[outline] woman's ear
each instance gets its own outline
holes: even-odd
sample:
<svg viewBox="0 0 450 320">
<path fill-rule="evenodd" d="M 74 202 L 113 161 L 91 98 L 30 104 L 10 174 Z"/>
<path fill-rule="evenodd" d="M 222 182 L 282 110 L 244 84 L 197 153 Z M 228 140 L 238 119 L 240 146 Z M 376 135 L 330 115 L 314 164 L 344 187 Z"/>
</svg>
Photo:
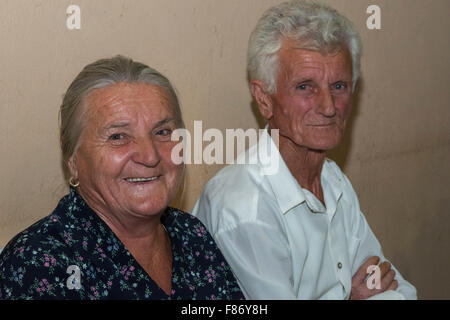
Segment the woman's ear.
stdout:
<svg viewBox="0 0 450 320">
<path fill-rule="evenodd" d="M 70 174 L 73 178 L 78 179 L 78 172 L 76 162 L 76 154 L 74 154 L 69 158 L 68 163 L 68 167 Z"/>
<path fill-rule="evenodd" d="M 272 99 L 269 93 L 267 92 L 265 84 L 261 81 L 256 79 L 250 82 L 250 88 L 251 92 L 257 103 L 261 114 L 267 121 L 271 119 L 273 115 L 273 110 Z"/>
</svg>

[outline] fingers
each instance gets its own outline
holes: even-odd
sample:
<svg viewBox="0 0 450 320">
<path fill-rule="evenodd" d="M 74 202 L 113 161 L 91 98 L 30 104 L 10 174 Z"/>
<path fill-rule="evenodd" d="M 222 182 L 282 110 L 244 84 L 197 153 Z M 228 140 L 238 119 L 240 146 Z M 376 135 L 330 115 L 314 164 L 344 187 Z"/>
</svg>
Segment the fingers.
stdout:
<svg viewBox="0 0 450 320">
<path fill-rule="evenodd" d="M 373 256 L 368 259 L 358 270 L 352 278 L 352 291 L 350 297 L 353 299 L 365 299 L 371 296 L 390 290 L 396 290 L 398 287 L 398 282 L 395 278 L 396 272 L 392 269 L 392 265 L 386 261 L 378 265 L 380 258 L 376 256 Z M 369 266 L 376 266 L 376 268 L 372 269 L 372 273 L 369 275 L 370 270 Z"/>
<path fill-rule="evenodd" d="M 375 286 L 377 290 L 376 289 L 376 293 L 380 293 L 389 290 L 396 290 L 398 286 L 398 282 L 395 279 L 396 272 L 392 269 L 391 270 L 392 266 L 389 262 L 385 261 L 379 265 L 379 279 L 376 281 L 380 284 Z"/>
<path fill-rule="evenodd" d="M 367 275 L 367 270 L 369 266 L 374 265 L 378 265 L 380 258 L 377 256 L 372 256 L 361 266 L 355 274 L 352 279 L 352 283 L 359 283 L 363 282 Z"/>
<path fill-rule="evenodd" d="M 389 290 L 396 290 L 398 287 L 398 281 L 396 280 L 394 280 L 386 290 L 386 291 Z"/>
<path fill-rule="evenodd" d="M 384 262 L 379 265 L 381 278 L 383 278 L 391 269 L 391 264 L 388 262 L 386 261 Z"/>
<path fill-rule="evenodd" d="M 383 277 L 382 275 L 381 284 L 381 290 L 384 291 L 388 289 L 390 287 L 394 280 L 395 276 L 395 271 L 393 270 L 389 270 Z"/>
</svg>

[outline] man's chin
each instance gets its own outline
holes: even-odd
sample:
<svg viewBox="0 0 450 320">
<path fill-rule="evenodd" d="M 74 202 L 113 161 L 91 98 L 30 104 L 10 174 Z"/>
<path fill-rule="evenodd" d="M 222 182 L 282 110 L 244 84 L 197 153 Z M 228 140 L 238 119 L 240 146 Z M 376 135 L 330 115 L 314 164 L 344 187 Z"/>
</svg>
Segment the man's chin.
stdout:
<svg viewBox="0 0 450 320">
<path fill-rule="evenodd" d="M 313 143 L 308 146 L 308 149 L 315 152 L 321 153 L 325 153 L 334 149 L 339 146 L 340 142 L 340 140 L 338 141 L 326 141 Z"/>
<path fill-rule="evenodd" d="M 316 135 L 312 137 L 308 140 L 312 143 L 309 144 L 310 149 L 312 150 L 324 152 L 330 151 L 336 148 L 340 143 L 342 139 L 342 134 L 338 132 L 338 133 L 331 134 L 327 135 Z"/>
</svg>

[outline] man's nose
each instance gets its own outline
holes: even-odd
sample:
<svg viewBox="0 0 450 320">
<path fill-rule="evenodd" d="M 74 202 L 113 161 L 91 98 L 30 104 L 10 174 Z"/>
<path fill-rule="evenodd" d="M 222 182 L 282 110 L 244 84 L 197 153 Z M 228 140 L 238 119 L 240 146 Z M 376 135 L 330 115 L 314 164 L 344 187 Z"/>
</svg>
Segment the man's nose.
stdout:
<svg viewBox="0 0 450 320">
<path fill-rule="evenodd" d="M 334 98 L 329 88 L 327 88 L 321 90 L 321 97 L 318 109 L 317 108 L 318 113 L 322 114 L 322 115 L 327 117 L 331 117 L 335 116 L 336 112 Z"/>
<path fill-rule="evenodd" d="M 160 156 L 157 148 L 153 140 L 149 138 L 144 138 L 136 141 L 136 147 L 135 151 L 133 155 L 133 160 L 137 163 L 144 165 L 148 167 L 155 167 L 160 161 Z"/>
</svg>

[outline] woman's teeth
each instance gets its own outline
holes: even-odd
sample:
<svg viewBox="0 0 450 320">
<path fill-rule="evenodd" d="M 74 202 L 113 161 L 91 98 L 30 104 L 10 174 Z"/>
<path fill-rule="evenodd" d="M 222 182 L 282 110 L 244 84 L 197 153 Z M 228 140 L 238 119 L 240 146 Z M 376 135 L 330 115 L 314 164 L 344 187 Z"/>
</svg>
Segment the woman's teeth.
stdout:
<svg viewBox="0 0 450 320">
<path fill-rule="evenodd" d="M 128 182 L 144 182 L 153 181 L 157 179 L 158 178 L 156 175 L 155 177 L 145 178 L 126 178 L 125 180 Z"/>
</svg>

